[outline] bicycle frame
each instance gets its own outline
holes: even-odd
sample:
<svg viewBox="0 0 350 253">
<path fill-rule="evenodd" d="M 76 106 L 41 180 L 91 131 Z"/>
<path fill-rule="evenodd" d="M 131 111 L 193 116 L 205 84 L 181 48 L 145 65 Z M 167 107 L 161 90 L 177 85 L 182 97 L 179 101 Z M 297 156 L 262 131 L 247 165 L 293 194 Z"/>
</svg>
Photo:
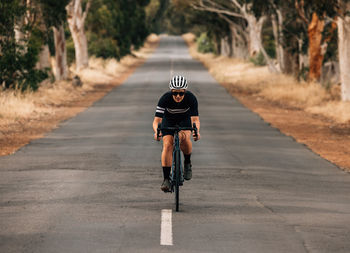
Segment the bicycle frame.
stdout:
<svg viewBox="0 0 350 253">
<path fill-rule="evenodd" d="M 179 186 L 183 185 L 184 180 L 183 177 L 183 168 L 181 162 L 181 152 L 180 145 L 179 132 L 183 130 L 190 130 L 195 132 L 195 135 L 197 135 L 197 130 L 196 125 L 194 122 L 193 127 L 180 127 L 178 126 L 166 128 L 161 128 L 161 124 L 158 125 L 157 134 L 158 137 L 161 130 L 174 130 L 174 136 L 173 155 L 173 159 L 171 173 L 170 177 L 171 187 L 171 192 L 175 192 L 175 199 L 176 211 L 179 211 Z"/>
<path fill-rule="evenodd" d="M 183 183 L 183 176 L 181 161 L 181 156 L 180 143 L 178 133 L 179 132 L 175 131 L 174 136 L 174 144 L 173 157 L 173 161 L 171 175 L 170 179 L 171 183 L 171 192 L 175 192 L 175 207 L 177 213 L 179 210 L 179 187 L 184 184 Z"/>
</svg>

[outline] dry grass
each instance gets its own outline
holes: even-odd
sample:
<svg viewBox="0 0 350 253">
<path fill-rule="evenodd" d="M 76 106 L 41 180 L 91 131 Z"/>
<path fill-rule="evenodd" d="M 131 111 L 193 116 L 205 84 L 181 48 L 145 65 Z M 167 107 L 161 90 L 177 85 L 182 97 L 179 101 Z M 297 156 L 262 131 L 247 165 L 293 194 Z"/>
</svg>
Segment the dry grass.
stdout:
<svg viewBox="0 0 350 253">
<path fill-rule="evenodd" d="M 220 83 L 224 85 L 230 90 L 237 92 L 246 93 L 256 96 L 261 97 L 278 104 L 284 106 L 296 108 L 315 114 L 321 115 L 330 119 L 340 124 L 350 122 L 350 103 L 347 103 L 339 101 L 340 95 L 340 91 L 339 86 L 334 85 L 331 90 L 327 90 L 320 85 L 316 83 L 298 82 L 290 76 L 279 74 L 273 74 L 268 71 L 267 67 L 259 67 L 255 66 L 251 63 L 236 59 L 220 56 L 216 56 L 212 54 L 202 54 L 197 52 L 194 34 L 186 34 L 182 36 L 188 44 L 191 55 L 202 62 L 208 69 L 214 78 Z"/>
<path fill-rule="evenodd" d="M 264 89 L 258 94 L 265 98 L 271 101 L 286 105 L 291 107 L 295 107 L 301 109 L 306 109 L 312 106 L 317 106 L 329 102 L 330 96 L 319 84 L 311 83 L 310 84 L 304 83 L 300 83 L 292 82 L 288 83 L 283 83 L 284 79 L 283 76 L 281 82 L 272 83 L 268 83 Z"/>
<path fill-rule="evenodd" d="M 25 118 L 32 114 L 35 115 L 38 111 L 31 94 L 19 94 L 15 92 L 2 92 L 0 95 L 0 120 L 3 122 L 9 123 L 14 120 L 20 118 Z"/>
<path fill-rule="evenodd" d="M 346 123 L 350 122 L 350 102 L 332 101 L 329 102 L 318 106 L 316 106 L 310 107 L 306 109 L 306 111 L 314 114 L 319 114 L 331 119 L 336 122 L 339 123 Z"/>
<path fill-rule="evenodd" d="M 89 61 L 89 67 L 78 73 L 74 71 L 74 66 L 71 66 L 71 76 L 78 74 L 83 82 L 83 87 L 74 87 L 71 81 L 62 81 L 51 84 L 47 82 L 42 84 L 37 92 L 29 92 L 23 93 L 16 91 L 0 91 L 0 132 L 4 133 L 9 131 L 9 127 L 18 122 L 24 122 L 28 120 L 34 120 L 48 115 L 52 115 L 56 113 L 58 108 L 65 104 L 81 99 L 86 93 L 95 89 L 99 85 L 112 85 L 132 67 L 144 60 L 154 49 L 151 45 L 158 41 L 158 35 L 150 35 L 147 40 L 143 48 L 137 51 L 132 51 L 133 55 L 126 56 L 119 62 L 114 59 L 109 59 L 105 60 L 92 57 Z"/>
</svg>

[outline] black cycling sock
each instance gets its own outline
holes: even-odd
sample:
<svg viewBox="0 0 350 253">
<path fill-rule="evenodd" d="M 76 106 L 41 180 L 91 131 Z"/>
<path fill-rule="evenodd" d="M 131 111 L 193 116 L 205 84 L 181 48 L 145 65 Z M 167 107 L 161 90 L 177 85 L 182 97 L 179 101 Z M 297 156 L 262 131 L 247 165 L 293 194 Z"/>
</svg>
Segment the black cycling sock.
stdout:
<svg viewBox="0 0 350 253">
<path fill-rule="evenodd" d="M 185 159 L 184 162 L 186 164 L 190 164 L 191 163 L 191 159 L 189 158 L 191 158 L 191 154 L 186 155 L 185 153 L 184 156 Z"/>
<path fill-rule="evenodd" d="M 163 167 L 163 173 L 164 179 L 169 179 L 170 177 L 170 173 L 171 167 Z"/>
</svg>

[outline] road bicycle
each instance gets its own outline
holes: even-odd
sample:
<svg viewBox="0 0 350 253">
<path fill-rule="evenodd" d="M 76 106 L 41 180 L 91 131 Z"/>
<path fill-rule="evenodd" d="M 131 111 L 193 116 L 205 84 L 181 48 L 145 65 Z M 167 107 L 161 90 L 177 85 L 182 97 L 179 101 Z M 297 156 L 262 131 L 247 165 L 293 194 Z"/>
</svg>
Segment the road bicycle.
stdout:
<svg viewBox="0 0 350 253">
<path fill-rule="evenodd" d="M 173 157 L 173 161 L 171 171 L 170 178 L 171 188 L 171 192 L 175 192 L 175 202 L 176 212 L 180 211 L 179 210 L 179 187 L 183 185 L 184 180 L 183 175 L 183 167 L 181 161 L 181 154 L 180 145 L 179 132 L 183 130 L 187 130 L 194 131 L 195 137 L 198 136 L 198 131 L 195 123 L 193 123 L 193 127 L 181 127 L 177 126 L 173 127 L 161 128 L 161 123 L 158 124 L 157 133 L 157 137 L 160 137 L 160 131 L 165 130 L 170 130 L 174 131 Z"/>
</svg>

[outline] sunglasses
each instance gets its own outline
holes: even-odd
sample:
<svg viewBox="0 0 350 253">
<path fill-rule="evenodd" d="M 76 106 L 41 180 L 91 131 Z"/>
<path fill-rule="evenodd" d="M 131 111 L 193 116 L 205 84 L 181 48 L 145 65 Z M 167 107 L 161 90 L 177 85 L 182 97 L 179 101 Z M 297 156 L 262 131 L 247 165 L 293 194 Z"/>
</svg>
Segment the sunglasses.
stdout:
<svg viewBox="0 0 350 253">
<path fill-rule="evenodd" d="M 183 95 L 184 97 L 185 92 L 172 92 L 172 95 L 176 97 L 178 95 L 182 97 Z"/>
</svg>

